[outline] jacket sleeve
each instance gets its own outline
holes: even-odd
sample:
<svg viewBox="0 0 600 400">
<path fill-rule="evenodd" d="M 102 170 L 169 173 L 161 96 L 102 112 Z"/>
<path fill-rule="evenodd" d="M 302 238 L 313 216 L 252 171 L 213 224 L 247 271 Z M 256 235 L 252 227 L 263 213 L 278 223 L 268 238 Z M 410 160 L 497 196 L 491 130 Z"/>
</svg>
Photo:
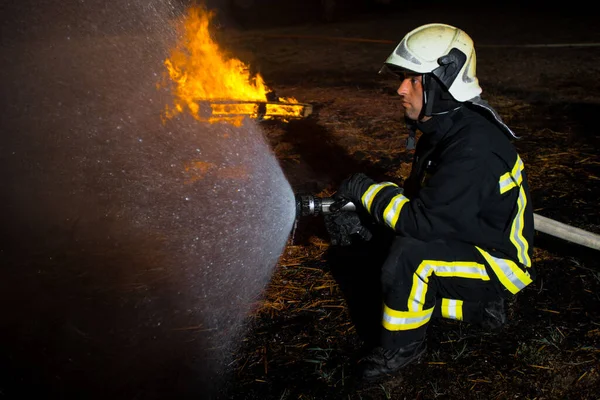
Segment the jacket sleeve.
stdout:
<svg viewBox="0 0 600 400">
<path fill-rule="evenodd" d="M 389 226 L 401 235 L 413 237 L 422 240 L 430 240 L 441 237 L 451 237 L 467 230 L 466 226 L 476 223 L 485 195 L 490 180 L 486 180 L 487 171 L 485 153 L 480 146 L 475 146 L 469 137 L 457 139 L 442 153 L 439 164 L 414 198 L 409 199 L 394 185 L 387 183 L 373 184 L 366 190 L 361 199 L 363 205 L 376 220 Z"/>
</svg>

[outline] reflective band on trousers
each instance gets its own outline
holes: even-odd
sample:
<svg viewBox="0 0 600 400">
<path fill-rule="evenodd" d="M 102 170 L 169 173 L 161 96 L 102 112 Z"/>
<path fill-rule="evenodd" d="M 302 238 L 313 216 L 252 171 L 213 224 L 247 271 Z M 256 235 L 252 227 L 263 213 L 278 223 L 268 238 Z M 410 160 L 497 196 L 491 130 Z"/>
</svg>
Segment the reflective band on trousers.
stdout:
<svg viewBox="0 0 600 400">
<path fill-rule="evenodd" d="M 388 225 L 393 229 L 395 229 L 398 220 L 403 206 L 410 200 L 402 194 L 397 194 L 399 195 L 394 196 L 384 211 L 383 216 L 386 223 Z"/>
<path fill-rule="evenodd" d="M 389 331 L 409 330 L 418 328 L 428 323 L 431 318 L 434 308 L 416 312 L 406 311 L 396 311 L 384 304 L 383 317 L 382 326 Z"/>
<path fill-rule="evenodd" d="M 484 250 L 476 246 L 477 250 L 481 253 L 489 264 L 500 281 L 511 293 L 515 294 L 521 290 L 532 282 L 531 278 L 528 272 L 521 269 L 516 263 L 511 260 L 498 258 L 494 257 Z"/>
<path fill-rule="evenodd" d="M 371 209 L 372 203 L 377 193 L 385 187 L 389 186 L 393 186 L 397 187 L 397 185 L 393 183 L 389 182 L 384 182 L 371 185 L 363 195 L 361 199 L 363 205 L 368 212 L 371 213 Z"/>
<path fill-rule="evenodd" d="M 419 266 L 413 275 L 413 282 L 407 305 L 409 310 L 415 312 L 423 310 L 428 287 L 429 277 L 433 274 L 439 277 L 457 277 L 471 279 L 476 279 L 486 281 L 491 280 L 484 265 L 474 262 L 463 261 L 453 262 L 430 260 L 424 260 Z"/>
<path fill-rule="evenodd" d="M 459 320 L 463 320 L 463 300 L 448 299 L 444 298 L 443 297 L 441 307 L 441 315 L 445 318 Z"/>
</svg>

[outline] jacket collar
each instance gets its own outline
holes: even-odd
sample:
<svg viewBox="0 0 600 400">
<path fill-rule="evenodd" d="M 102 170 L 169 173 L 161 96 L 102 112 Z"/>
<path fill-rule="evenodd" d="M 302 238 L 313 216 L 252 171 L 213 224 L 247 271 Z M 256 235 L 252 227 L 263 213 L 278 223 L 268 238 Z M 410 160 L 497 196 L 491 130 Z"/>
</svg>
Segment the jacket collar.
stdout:
<svg viewBox="0 0 600 400">
<path fill-rule="evenodd" d="M 460 112 L 460 108 L 457 109 L 445 114 L 433 116 L 432 118 L 424 122 L 417 122 L 416 126 L 422 133 L 428 137 L 428 141 L 433 145 L 439 142 L 449 131 L 454 124 L 454 117 Z"/>
</svg>

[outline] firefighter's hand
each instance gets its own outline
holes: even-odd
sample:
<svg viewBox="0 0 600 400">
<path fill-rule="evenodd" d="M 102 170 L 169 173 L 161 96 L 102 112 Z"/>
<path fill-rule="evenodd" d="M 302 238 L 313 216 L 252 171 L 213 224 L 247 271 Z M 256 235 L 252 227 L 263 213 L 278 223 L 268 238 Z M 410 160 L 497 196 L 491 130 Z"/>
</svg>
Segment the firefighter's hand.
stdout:
<svg viewBox="0 0 600 400">
<path fill-rule="evenodd" d="M 363 173 L 355 173 L 343 181 L 340 186 L 334 197 L 335 201 L 346 199 L 352 202 L 358 207 L 361 203 L 361 198 L 364 193 L 375 181 Z"/>
<path fill-rule="evenodd" d="M 352 244 L 352 235 L 355 235 L 367 241 L 372 238 L 372 234 L 362 223 L 359 216 L 356 212 L 346 211 L 324 215 L 324 219 L 325 227 L 330 237 L 332 245 L 348 246 Z"/>
</svg>

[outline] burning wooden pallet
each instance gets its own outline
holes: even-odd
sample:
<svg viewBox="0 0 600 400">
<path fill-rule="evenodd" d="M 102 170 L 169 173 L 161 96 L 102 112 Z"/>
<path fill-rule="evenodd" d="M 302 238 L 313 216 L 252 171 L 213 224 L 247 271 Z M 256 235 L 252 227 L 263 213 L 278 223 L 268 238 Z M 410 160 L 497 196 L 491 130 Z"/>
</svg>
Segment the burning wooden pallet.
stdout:
<svg viewBox="0 0 600 400">
<path fill-rule="evenodd" d="M 300 103 L 287 103 L 275 101 L 258 102 L 248 101 L 221 100 L 223 101 L 211 101 L 203 102 L 200 106 L 199 115 L 203 118 L 225 118 L 237 116 L 248 116 L 259 120 L 278 119 L 288 120 L 289 119 L 301 119 L 309 116 L 312 112 L 312 105 Z"/>
<path fill-rule="evenodd" d="M 279 120 L 287 122 L 308 117 L 312 112 L 312 105 L 303 103 L 293 102 L 269 101 L 246 101 L 224 100 L 211 100 L 198 102 L 199 109 L 196 115 L 199 120 L 206 121 L 211 123 L 220 122 L 227 122 L 239 126 L 245 117 L 253 118 L 259 121 L 274 120 Z"/>
</svg>

